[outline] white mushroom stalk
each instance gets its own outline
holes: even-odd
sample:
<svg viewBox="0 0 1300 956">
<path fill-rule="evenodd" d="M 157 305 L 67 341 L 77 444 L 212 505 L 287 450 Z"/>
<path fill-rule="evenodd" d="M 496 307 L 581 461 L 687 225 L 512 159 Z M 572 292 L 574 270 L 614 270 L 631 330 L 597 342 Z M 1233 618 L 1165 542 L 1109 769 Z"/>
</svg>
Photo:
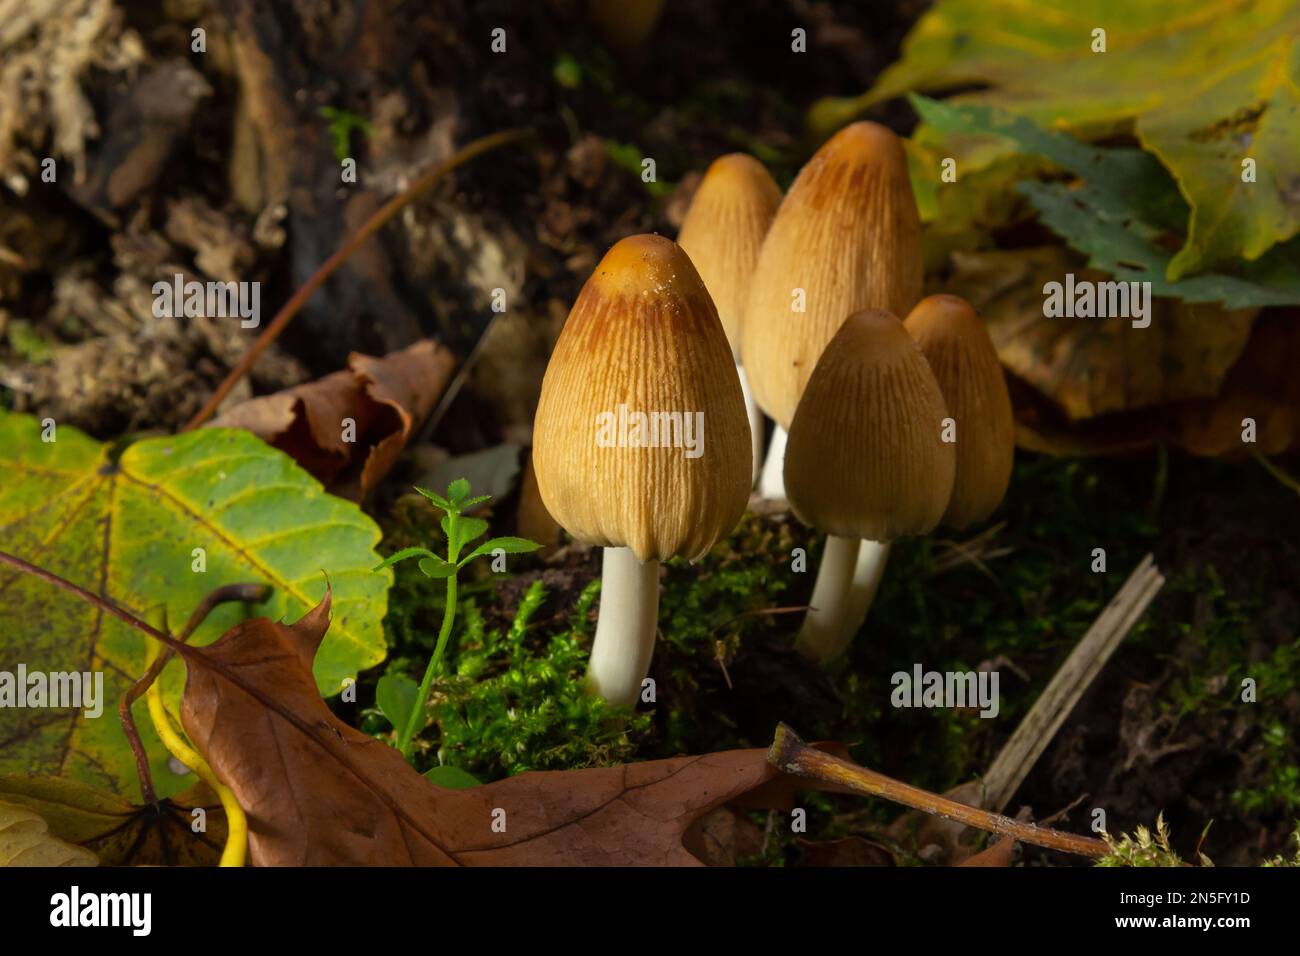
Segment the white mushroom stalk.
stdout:
<svg viewBox="0 0 1300 956">
<path fill-rule="evenodd" d="M 849 615 L 848 602 L 858 551 L 859 539 L 828 534 L 826 540 L 809 608 L 796 642 L 797 649 L 806 656 L 823 663 L 833 659 L 843 652 L 851 637 L 845 623 Z"/>
<path fill-rule="evenodd" d="M 686 253 L 672 241 L 651 234 L 625 238 L 610 249 L 581 290 L 548 362 L 534 423 L 533 463 L 539 493 L 550 515 L 578 541 L 604 547 L 599 618 L 589 665 L 589 689 L 617 707 L 636 705 L 652 659 L 657 627 L 659 563 L 677 555 L 695 561 L 740 522 L 751 490 L 752 444 L 735 359 L 712 299 Z"/>
<path fill-rule="evenodd" d="M 785 455 L 789 432 L 778 424 L 774 430 L 758 484 L 758 492 L 762 498 L 774 501 L 785 501 L 786 497 L 784 475 Z"/>
<path fill-rule="evenodd" d="M 953 488 L 955 450 L 940 438 L 940 427 L 947 414 L 939 386 L 922 353 L 895 316 L 880 310 L 865 310 L 849 316 L 814 368 L 791 425 L 786 456 L 785 478 L 793 511 L 806 524 L 829 532 L 807 618 L 795 646 L 805 655 L 825 665 L 842 654 L 858 631 L 878 587 L 892 540 L 902 535 L 929 533 L 941 518 Z"/>
<path fill-rule="evenodd" d="M 651 662 L 656 638 L 659 597 L 659 561 L 653 559 L 642 563 L 628 547 L 603 548 L 601 591 L 598 622 L 590 658 L 587 678 L 589 689 L 614 706 L 632 706 L 636 703 Z"/>
<path fill-rule="evenodd" d="M 736 369 L 741 387 L 751 435 L 752 451 L 752 463 L 751 486 L 757 484 L 764 464 L 764 416 L 755 399 L 749 386 L 743 365 L 737 364 Z"/>
<path fill-rule="evenodd" d="M 828 535 L 809 608 L 795 646 L 804 654 L 824 664 L 836 659 L 846 651 L 865 620 L 881 581 L 892 543 Z"/>
</svg>

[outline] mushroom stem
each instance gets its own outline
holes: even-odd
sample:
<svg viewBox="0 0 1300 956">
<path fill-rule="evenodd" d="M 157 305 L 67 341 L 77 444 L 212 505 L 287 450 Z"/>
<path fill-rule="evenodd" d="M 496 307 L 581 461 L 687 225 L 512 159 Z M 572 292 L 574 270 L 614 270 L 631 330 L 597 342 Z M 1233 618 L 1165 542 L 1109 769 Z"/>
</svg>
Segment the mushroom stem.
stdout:
<svg viewBox="0 0 1300 956">
<path fill-rule="evenodd" d="M 659 560 L 639 561 L 631 549 L 626 547 L 603 548 L 602 580 L 598 622 L 587 675 L 589 689 L 614 706 L 633 706 L 637 700 L 652 657 L 657 629 Z"/>
<path fill-rule="evenodd" d="M 737 363 L 736 369 L 741 387 L 750 429 L 752 446 L 752 471 L 751 486 L 757 484 L 763 465 L 764 439 L 764 417 L 753 396 L 743 366 Z"/>
<path fill-rule="evenodd" d="M 786 500 L 784 473 L 784 463 L 788 434 L 786 429 L 777 424 L 774 430 L 760 477 L 758 490 L 761 497 L 768 500 L 781 501 Z"/>
<path fill-rule="evenodd" d="M 865 620 L 881 581 L 891 548 L 891 543 L 864 539 L 860 542 L 848 602 L 849 612 L 846 618 L 847 632 L 846 645 L 858 631 Z"/>
<path fill-rule="evenodd" d="M 841 654 L 849 642 L 855 629 L 847 628 L 846 623 L 852 610 L 850 602 L 852 586 L 859 549 L 859 540 L 828 533 L 809 608 L 795 646 L 804 655 L 822 664 L 826 664 Z"/>
</svg>

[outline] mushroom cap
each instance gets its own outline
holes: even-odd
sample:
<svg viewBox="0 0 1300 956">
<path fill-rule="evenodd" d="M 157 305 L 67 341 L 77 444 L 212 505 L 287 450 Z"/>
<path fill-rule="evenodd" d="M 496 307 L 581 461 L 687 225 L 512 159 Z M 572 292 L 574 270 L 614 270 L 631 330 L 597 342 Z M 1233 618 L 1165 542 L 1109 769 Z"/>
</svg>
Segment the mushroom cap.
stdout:
<svg viewBox="0 0 1300 956">
<path fill-rule="evenodd" d="M 718 158 L 710 165 L 693 198 L 679 232 L 678 243 L 691 258 L 712 297 L 736 360 L 740 362 L 740 329 L 745 302 L 762 242 L 781 199 L 781 191 L 763 165 L 746 153 L 733 153 Z"/>
<path fill-rule="evenodd" d="M 759 406 L 780 425 L 788 429 L 796 407 L 815 364 L 847 315 L 868 307 L 905 315 L 921 297 L 923 276 L 920 223 L 901 140 L 885 127 L 866 121 L 847 126 L 823 145 L 804 167 L 779 207 L 762 246 L 742 322 L 742 355 L 752 391 Z M 793 312 L 794 289 L 805 290 L 805 312 Z"/>
<path fill-rule="evenodd" d="M 813 370 L 789 430 L 784 472 L 787 495 L 796 515 L 807 524 L 838 536 L 881 541 L 932 531 L 945 512 L 952 489 L 956 463 L 955 447 L 942 440 L 943 421 L 948 414 L 937 382 L 920 348 L 897 317 L 880 310 L 864 310 L 851 315 L 837 332 Z"/>
<path fill-rule="evenodd" d="M 610 249 L 582 289 L 555 346 L 545 374 L 534 425 L 534 465 L 540 494 L 549 513 L 578 541 L 605 547 L 629 547 L 641 561 L 681 556 L 696 559 L 737 525 L 749 497 L 752 455 L 748 423 L 738 377 L 715 307 L 688 256 L 672 241 L 652 234 L 623 239 Z M 652 434 L 678 447 L 646 447 Z M 699 456 L 688 457 L 690 439 L 698 443 Z M 634 425 L 638 412 L 648 419 Z"/>
<path fill-rule="evenodd" d="M 925 297 L 906 318 L 904 325 L 923 351 L 937 380 L 949 412 L 956 423 L 956 475 L 952 495 L 942 522 L 959 530 L 988 517 L 1002 501 L 1008 486 L 1014 458 L 1015 432 L 1012 407 L 1002 367 L 989 334 L 974 307 L 958 296 L 943 294 Z"/>
</svg>

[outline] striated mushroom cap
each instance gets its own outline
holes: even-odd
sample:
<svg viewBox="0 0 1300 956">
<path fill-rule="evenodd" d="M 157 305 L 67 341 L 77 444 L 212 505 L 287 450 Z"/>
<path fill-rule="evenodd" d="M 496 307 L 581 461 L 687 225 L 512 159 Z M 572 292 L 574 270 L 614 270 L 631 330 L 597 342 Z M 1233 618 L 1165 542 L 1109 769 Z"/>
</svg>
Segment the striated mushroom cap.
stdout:
<svg viewBox="0 0 1300 956">
<path fill-rule="evenodd" d="M 920 348 L 896 317 L 878 309 L 851 314 L 831 341 L 813 371 L 789 429 L 784 472 L 786 490 L 794 512 L 805 523 L 839 536 L 887 542 L 903 535 L 928 533 L 941 521 L 952 491 L 956 462 L 954 445 L 942 441 L 943 419 L 948 416 L 938 384 Z"/>
<path fill-rule="evenodd" d="M 780 189 L 762 164 L 747 154 L 733 153 L 719 158 L 710 165 L 693 198 L 679 232 L 678 243 L 687 253 L 698 271 L 713 300 L 737 363 L 741 360 L 740 329 L 744 306 L 762 242 L 781 199 Z"/>
<path fill-rule="evenodd" d="M 846 127 L 824 144 L 804 167 L 781 204 L 761 248 L 742 324 L 742 356 L 753 394 L 761 409 L 788 430 L 800 397 L 814 366 L 846 316 L 862 309 L 882 309 L 904 316 L 921 296 L 923 273 L 920 224 L 902 143 L 891 131 L 875 123 L 861 122 Z M 794 311 L 794 289 L 803 289 L 805 312 Z"/>
<path fill-rule="evenodd" d="M 623 239 L 610 249 L 582 289 L 557 342 L 545 373 L 534 428 L 534 465 L 539 490 L 547 510 L 575 539 L 592 545 L 630 548 L 641 561 L 679 556 L 696 559 L 737 525 L 749 497 L 752 455 L 748 423 L 737 373 L 716 310 L 694 266 L 678 245 L 657 235 L 641 235 Z"/>
<path fill-rule="evenodd" d="M 960 529 L 987 518 L 1002 501 L 1009 483 L 1013 463 L 1015 439 L 1013 413 L 1004 373 L 987 329 L 972 306 L 960 297 L 944 294 L 925 297 L 905 319 L 905 327 L 920 346 L 938 382 L 951 418 L 956 422 L 956 475 L 952 494 L 942 523 Z"/>
</svg>

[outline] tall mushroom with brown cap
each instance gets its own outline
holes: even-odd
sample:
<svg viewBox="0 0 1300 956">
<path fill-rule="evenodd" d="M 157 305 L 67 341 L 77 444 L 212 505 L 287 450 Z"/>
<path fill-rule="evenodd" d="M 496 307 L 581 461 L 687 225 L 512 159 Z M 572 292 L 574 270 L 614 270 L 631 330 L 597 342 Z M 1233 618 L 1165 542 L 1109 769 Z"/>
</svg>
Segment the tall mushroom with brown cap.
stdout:
<svg viewBox="0 0 1300 956">
<path fill-rule="evenodd" d="M 762 164 L 747 154 L 735 153 L 720 157 L 710 165 L 693 198 L 680 229 L 678 241 L 696 267 L 715 305 L 732 350 L 744 398 L 751 432 L 753 459 L 751 483 L 757 480 L 763 453 L 763 416 L 750 391 L 742 362 L 740 329 L 745 301 L 763 240 L 781 199 L 781 191 Z"/>
<path fill-rule="evenodd" d="M 749 383 L 758 404 L 777 424 L 758 489 L 767 498 L 782 498 L 781 477 L 787 430 L 813 368 L 848 314 L 872 307 L 904 316 L 921 297 L 923 274 L 920 223 L 901 140 L 885 127 L 864 121 L 847 126 L 824 144 L 805 165 L 779 207 L 761 248 L 741 328 L 742 352 Z"/>
<path fill-rule="evenodd" d="M 850 596 L 860 541 L 889 541 L 904 535 L 927 533 L 937 525 L 946 509 L 952 489 L 956 464 L 955 449 L 941 438 L 947 411 L 937 382 L 920 348 L 897 317 L 882 310 L 863 310 L 848 317 L 828 345 L 812 371 L 790 426 L 784 473 L 786 488 L 794 513 L 807 524 L 828 532 L 809 611 L 796 644 L 801 652 L 825 664 L 842 653 L 860 623 Z"/>
<path fill-rule="evenodd" d="M 687 255 L 672 241 L 651 234 L 624 238 L 609 250 L 581 291 L 558 340 L 545 373 L 534 426 L 534 465 L 539 490 L 547 510 L 577 541 L 604 547 L 599 618 L 588 670 L 590 687 L 611 704 L 633 705 L 648 669 L 656 635 L 659 562 L 676 555 L 696 559 L 738 524 L 749 495 L 750 439 L 741 391 L 728 344 L 712 300 Z"/>
</svg>

